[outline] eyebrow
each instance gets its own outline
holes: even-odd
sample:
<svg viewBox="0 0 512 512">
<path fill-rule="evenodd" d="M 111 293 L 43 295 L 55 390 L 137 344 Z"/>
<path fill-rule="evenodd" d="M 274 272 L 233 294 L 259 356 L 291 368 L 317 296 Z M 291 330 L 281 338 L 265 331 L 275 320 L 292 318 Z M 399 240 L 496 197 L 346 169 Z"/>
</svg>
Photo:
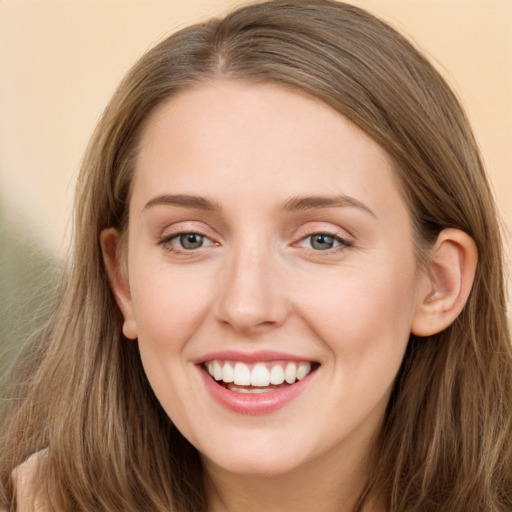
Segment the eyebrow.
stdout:
<svg viewBox="0 0 512 512">
<path fill-rule="evenodd" d="M 214 200 L 205 197 L 183 194 L 169 195 L 160 195 L 151 199 L 144 207 L 145 210 L 155 206 L 165 205 L 174 206 L 178 206 L 208 211 L 220 211 L 221 209 L 220 205 Z"/>
<path fill-rule="evenodd" d="M 296 211 L 338 207 L 353 207 L 358 208 L 368 213 L 375 218 L 378 218 L 373 211 L 362 202 L 353 197 L 344 195 L 326 196 L 298 196 L 290 198 L 277 208 L 278 211 Z M 173 195 L 165 194 L 154 197 L 144 206 L 144 210 L 157 206 L 165 205 L 170 206 L 178 206 L 188 208 L 192 208 L 207 211 L 220 212 L 222 209 L 219 203 L 210 198 L 199 196 L 184 194 L 177 194 Z"/>
<path fill-rule="evenodd" d="M 368 213 L 375 218 L 377 218 L 376 214 L 366 205 L 357 199 L 350 196 L 343 195 L 325 196 L 299 196 L 290 198 L 284 203 L 280 209 L 287 211 L 294 211 L 314 209 L 340 207 L 354 207 L 362 210 Z"/>
</svg>

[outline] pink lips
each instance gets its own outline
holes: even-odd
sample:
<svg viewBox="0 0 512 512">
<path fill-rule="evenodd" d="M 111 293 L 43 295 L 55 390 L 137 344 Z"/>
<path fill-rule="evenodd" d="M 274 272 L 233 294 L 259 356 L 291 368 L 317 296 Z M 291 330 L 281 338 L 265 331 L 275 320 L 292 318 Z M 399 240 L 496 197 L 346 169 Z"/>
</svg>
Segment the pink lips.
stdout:
<svg viewBox="0 0 512 512">
<path fill-rule="evenodd" d="M 301 361 L 308 360 L 303 357 L 296 356 L 280 352 L 272 351 L 263 351 L 252 353 L 246 353 L 235 351 L 220 351 L 210 353 L 202 357 L 195 361 L 196 364 L 201 364 L 213 360 L 234 360 L 247 363 L 266 362 L 281 360 L 294 361 Z"/>
<path fill-rule="evenodd" d="M 203 363 L 214 359 L 229 360 L 235 360 L 248 363 L 282 360 L 293 361 L 304 361 L 304 357 L 297 357 L 282 353 L 274 352 L 260 352 L 251 354 L 228 351 L 223 351 L 209 354 L 196 361 L 196 365 L 207 390 L 216 401 L 228 409 L 239 414 L 252 415 L 260 415 L 272 413 L 285 406 L 302 393 L 308 386 L 314 373 L 312 372 L 301 380 L 293 384 L 262 393 L 249 394 L 232 391 L 219 384 L 205 371 Z"/>
</svg>

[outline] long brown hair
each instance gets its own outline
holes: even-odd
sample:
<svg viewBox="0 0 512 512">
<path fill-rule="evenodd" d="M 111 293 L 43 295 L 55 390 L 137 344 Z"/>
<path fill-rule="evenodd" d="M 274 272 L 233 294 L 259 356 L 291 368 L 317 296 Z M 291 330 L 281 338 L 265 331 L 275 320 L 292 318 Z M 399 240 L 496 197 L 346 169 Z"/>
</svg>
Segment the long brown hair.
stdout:
<svg viewBox="0 0 512 512">
<path fill-rule="evenodd" d="M 120 315 L 105 275 L 98 234 L 106 227 L 126 228 L 131 177 L 141 132 L 154 108 L 182 89 L 220 77 L 252 83 L 272 82 L 315 96 L 348 118 L 382 146 L 393 159 L 398 180 L 413 217 L 419 257 L 444 227 L 465 230 L 477 244 L 479 260 L 472 292 L 459 318 L 442 333 L 426 338 L 411 337 L 375 447 L 366 486 L 356 508 L 360 511 L 371 497 L 384 498 L 392 512 L 512 511 L 512 355 L 506 316 L 501 238 L 494 203 L 474 138 L 465 115 L 452 91 L 426 59 L 394 29 L 357 7 L 328 0 L 278 0 L 241 8 L 225 17 L 179 31 L 147 53 L 127 75 L 108 106 L 87 149 L 77 187 L 72 255 L 63 275 L 58 306 L 42 337 L 27 347 L 14 372 L 0 446 L 2 491 L 1 506 L 13 504 L 12 469 L 41 449 L 38 478 L 52 485 L 47 497 L 59 510 L 108 511 L 204 511 L 207 506 L 199 453 L 179 434 L 156 400 L 144 374 L 136 344 L 122 337 Z"/>
</svg>

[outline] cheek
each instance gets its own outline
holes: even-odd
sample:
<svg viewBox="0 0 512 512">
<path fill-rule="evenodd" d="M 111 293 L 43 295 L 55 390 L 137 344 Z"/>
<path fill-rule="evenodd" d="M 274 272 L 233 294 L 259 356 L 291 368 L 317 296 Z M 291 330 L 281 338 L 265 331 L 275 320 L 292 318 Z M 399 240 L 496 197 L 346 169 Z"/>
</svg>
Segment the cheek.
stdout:
<svg viewBox="0 0 512 512">
<path fill-rule="evenodd" d="M 379 267 L 353 270 L 323 283 L 319 281 L 312 283 L 302 283 L 302 312 L 310 327 L 340 360 L 342 364 L 353 359 L 372 361 L 378 365 L 380 359 L 400 361 L 409 337 L 414 310 L 416 278 L 413 264 L 399 268 L 381 262 Z"/>
<path fill-rule="evenodd" d="M 183 347 L 194 334 L 204 317 L 211 308 L 212 292 L 209 285 L 209 280 L 198 271 L 193 276 L 177 267 L 172 269 L 167 265 L 146 266 L 144 270 L 134 273 L 135 280 L 130 283 L 135 317 L 139 335 L 139 343 L 152 346 L 155 351 L 175 351 Z"/>
<path fill-rule="evenodd" d="M 212 293 L 208 286 L 208 282 L 198 273 L 194 279 L 175 268 L 171 271 L 166 264 L 159 266 L 138 266 L 144 270 L 134 273 L 135 279 L 130 283 L 135 316 L 138 330 L 138 342 L 141 360 L 149 382 L 156 396 L 164 409 L 171 418 L 179 423 L 186 409 L 179 397 L 192 396 L 196 390 L 191 388 L 191 380 L 188 372 L 192 371 L 192 366 L 187 364 L 191 341 L 197 334 L 206 316 L 211 308 L 210 304 Z"/>
<path fill-rule="evenodd" d="M 328 293 L 319 293 L 312 289 L 306 299 L 310 304 L 304 316 L 314 334 L 331 353 L 324 368 L 332 382 L 332 389 L 338 390 L 331 398 L 339 407 L 343 418 L 365 413 L 377 407 L 381 415 L 388 401 L 391 388 L 401 364 L 410 335 L 413 307 L 412 294 L 414 279 L 388 279 L 367 273 L 365 277 L 347 278 L 335 286 L 331 286 Z"/>
</svg>

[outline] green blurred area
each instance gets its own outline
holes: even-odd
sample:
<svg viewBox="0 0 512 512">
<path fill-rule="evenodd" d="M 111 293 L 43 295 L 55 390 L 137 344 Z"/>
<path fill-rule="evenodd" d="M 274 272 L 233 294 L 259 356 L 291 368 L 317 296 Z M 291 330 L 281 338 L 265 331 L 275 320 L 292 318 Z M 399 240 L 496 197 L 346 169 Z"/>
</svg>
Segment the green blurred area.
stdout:
<svg viewBox="0 0 512 512">
<path fill-rule="evenodd" d="M 27 341 L 48 319 L 54 299 L 59 269 L 59 262 L 55 257 L 42 249 L 21 227 L 17 227 L 10 219 L 7 220 L 0 204 L 0 382 L 4 383 L 4 378 L 20 350 Z"/>
</svg>

